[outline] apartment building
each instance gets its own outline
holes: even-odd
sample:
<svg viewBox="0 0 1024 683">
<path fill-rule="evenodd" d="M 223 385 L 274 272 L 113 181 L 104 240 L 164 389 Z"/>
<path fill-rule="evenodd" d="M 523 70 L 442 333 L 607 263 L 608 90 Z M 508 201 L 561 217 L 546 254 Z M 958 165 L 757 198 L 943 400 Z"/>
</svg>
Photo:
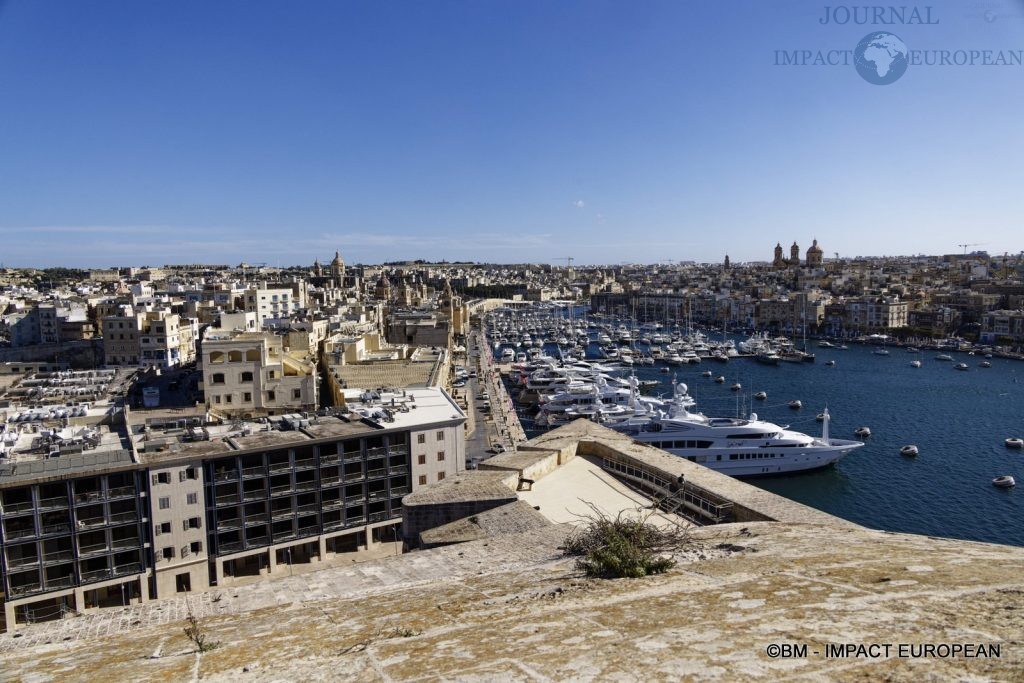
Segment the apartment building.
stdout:
<svg viewBox="0 0 1024 683">
<path fill-rule="evenodd" d="M 27 432 L 17 436 L 19 447 L 7 452 L 18 467 L 0 468 L 0 581 L 3 622 L 7 629 L 35 620 L 57 618 L 99 607 L 121 605 L 232 584 L 238 577 L 273 574 L 288 564 L 320 562 L 338 553 L 358 559 L 376 546 L 401 543 L 401 498 L 419 487 L 447 479 L 464 470 L 463 413 L 447 394 L 437 389 L 420 389 L 386 394 L 365 392 L 361 401 L 351 400 L 349 412 L 283 416 L 262 422 L 205 423 L 201 417 L 152 418 L 144 424 L 133 424 L 129 413 L 123 430 L 103 432 L 91 451 L 48 457 L 35 449 L 36 438 Z"/>
<path fill-rule="evenodd" d="M 287 319 L 307 306 L 306 295 L 306 283 L 302 282 L 293 287 L 281 288 L 283 287 L 269 288 L 263 283 L 256 287 L 246 289 L 244 295 L 245 311 L 256 314 L 259 326 L 269 320 L 278 320 Z"/>
<path fill-rule="evenodd" d="M 985 314 L 982 318 L 980 336 L 981 341 L 987 343 L 995 343 L 1001 339 L 1008 339 L 1015 343 L 1021 343 L 1024 339 L 1024 310 L 997 310 Z"/>
<path fill-rule="evenodd" d="M 319 381 L 314 357 L 309 354 L 308 346 L 294 351 L 284 346 L 285 340 L 283 336 L 270 332 L 250 332 L 209 327 L 202 345 L 203 388 L 208 408 L 222 415 L 249 418 L 290 412 L 315 410 L 318 404 Z"/>
<path fill-rule="evenodd" d="M 195 343 L 196 321 L 171 313 L 166 310 L 137 312 L 130 307 L 123 307 L 119 313 L 101 318 L 104 344 L 104 364 L 110 366 L 128 366 L 155 367 L 165 369 L 189 363 L 195 360 Z"/>
<path fill-rule="evenodd" d="M 900 328 L 908 325 L 908 303 L 895 298 L 875 297 L 858 299 L 848 300 L 845 307 L 847 324 L 856 329 Z"/>
</svg>

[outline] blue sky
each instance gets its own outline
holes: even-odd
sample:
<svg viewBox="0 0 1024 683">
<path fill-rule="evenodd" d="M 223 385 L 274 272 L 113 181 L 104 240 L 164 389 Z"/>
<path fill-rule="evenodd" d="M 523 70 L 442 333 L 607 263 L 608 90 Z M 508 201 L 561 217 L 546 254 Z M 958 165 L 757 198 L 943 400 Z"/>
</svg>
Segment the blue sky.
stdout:
<svg viewBox="0 0 1024 683">
<path fill-rule="evenodd" d="M 1024 49 L 1024 1 L 929 2 L 938 26 L 820 25 L 826 3 L 723 0 L 718 2 L 486 1 L 357 2 L 0 0 L 0 263 L 9 266 L 149 264 L 193 262 L 296 264 L 329 259 L 337 247 L 350 263 L 419 258 L 542 263 L 567 255 L 586 263 L 768 259 L 776 242 L 808 244 L 816 236 L 828 255 L 950 253 L 967 241 L 995 253 L 1024 250 L 1024 86 L 1024 67 L 912 67 L 893 85 L 875 87 L 851 67 L 774 66 L 774 50 L 852 49 L 871 30 L 891 30 L 912 49 Z"/>
</svg>

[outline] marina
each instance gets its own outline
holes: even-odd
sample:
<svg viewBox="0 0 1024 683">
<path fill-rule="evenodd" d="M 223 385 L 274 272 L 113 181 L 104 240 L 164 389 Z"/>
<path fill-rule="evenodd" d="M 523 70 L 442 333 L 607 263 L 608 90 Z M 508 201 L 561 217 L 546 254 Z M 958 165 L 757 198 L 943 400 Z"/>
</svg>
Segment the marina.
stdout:
<svg viewBox="0 0 1024 683">
<path fill-rule="evenodd" d="M 764 364 L 751 355 L 738 352 L 721 365 L 705 356 L 699 363 L 669 364 L 663 356 L 650 365 L 620 364 L 619 377 L 635 376 L 638 381 L 659 383 L 647 395 L 654 399 L 671 399 L 673 380 L 686 384 L 696 406 L 689 409 L 711 417 L 746 417 L 755 407 L 759 419 L 812 436 L 821 435 L 821 413 L 828 407 L 832 438 L 860 440 L 862 446 L 834 465 L 808 472 L 748 479 L 754 485 L 864 525 L 880 529 L 1024 545 L 1024 501 L 1010 485 L 992 483 L 999 477 L 1024 477 L 1024 457 L 1015 445 L 1024 427 L 1020 406 L 1024 404 L 1024 364 L 1014 360 L 948 349 L 911 348 L 915 368 L 894 345 L 887 345 L 888 354 L 878 354 L 873 344 L 828 342 L 814 345 L 815 362 Z M 614 362 L 601 353 L 600 327 L 587 327 L 578 308 L 574 328 L 587 330 L 586 338 L 579 336 L 575 355 L 608 365 Z M 527 437 L 547 428 L 534 422 L 536 407 L 516 402 L 516 412 Z M 626 341 L 634 356 L 650 354 L 655 344 L 644 344 L 638 339 Z M 544 342 L 534 354 L 563 354 L 566 347 Z M 512 377 L 504 376 L 505 384 L 514 396 L 518 389 Z M 727 336 L 737 350 L 747 336 Z M 969 371 L 955 371 L 957 364 L 967 365 Z M 709 362 L 717 368 L 709 377 Z M 904 447 L 914 444 L 913 454 Z"/>
</svg>

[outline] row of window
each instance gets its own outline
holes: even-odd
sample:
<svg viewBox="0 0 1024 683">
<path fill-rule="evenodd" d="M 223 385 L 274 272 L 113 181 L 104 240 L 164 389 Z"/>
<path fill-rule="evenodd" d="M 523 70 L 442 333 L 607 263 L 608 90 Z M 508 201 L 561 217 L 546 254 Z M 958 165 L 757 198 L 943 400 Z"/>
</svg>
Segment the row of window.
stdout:
<svg viewBox="0 0 1024 683">
<path fill-rule="evenodd" d="M 234 403 L 234 395 L 229 393 L 221 395 L 212 395 L 213 404 L 222 404 L 220 403 L 230 404 Z M 242 392 L 242 397 L 240 402 L 245 403 L 253 403 L 253 396 L 251 392 Z M 266 402 L 272 402 L 276 401 L 276 391 L 269 389 L 266 393 Z M 291 398 L 295 400 L 301 400 L 302 396 L 301 389 L 293 389 Z"/>
<path fill-rule="evenodd" d="M 417 435 L 417 444 L 426 444 L 426 433 L 421 433 Z M 436 441 L 444 441 L 444 431 L 436 431 Z"/>
<path fill-rule="evenodd" d="M 171 504 L 170 497 L 159 497 L 159 509 L 163 510 L 171 508 Z M 186 499 L 188 505 L 197 504 L 198 502 L 198 492 L 192 492 L 187 494 Z"/>
<path fill-rule="evenodd" d="M 196 467 L 189 466 L 179 472 L 179 481 L 192 480 L 198 479 L 198 471 Z M 171 483 L 171 473 L 166 471 L 153 474 L 151 480 L 153 485 L 162 484 L 167 484 Z"/>
<path fill-rule="evenodd" d="M 775 453 L 763 453 L 760 452 L 756 453 L 746 453 L 736 454 L 734 453 L 729 455 L 729 460 L 737 460 L 760 459 L 775 458 L 777 457 Z"/>
<path fill-rule="evenodd" d="M 671 441 L 666 440 L 662 441 L 656 441 L 648 442 L 651 446 L 662 449 L 704 448 L 708 448 L 712 445 L 713 441 L 695 440 L 675 440 Z"/>
<path fill-rule="evenodd" d="M 417 457 L 417 461 L 419 465 L 425 465 L 427 458 L 426 454 L 419 454 Z M 438 451 L 437 454 L 437 461 L 442 463 L 445 459 L 445 451 Z"/>
<path fill-rule="evenodd" d="M 201 517 L 192 517 L 181 521 L 183 530 L 196 529 L 202 529 L 202 521 Z M 155 526 L 155 535 L 159 535 L 171 533 L 171 522 L 163 522 Z"/>
<path fill-rule="evenodd" d="M 183 546 L 180 549 L 180 554 L 183 558 L 188 556 L 191 554 L 198 554 L 202 552 L 202 541 L 195 541 Z M 167 559 L 172 559 L 175 557 L 176 551 L 175 547 L 171 546 L 165 546 L 162 550 L 158 558 Z"/>
<path fill-rule="evenodd" d="M 428 479 L 427 475 L 420 475 L 418 478 L 418 483 L 420 486 L 424 486 L 428 484 Z M 440 471 L 437 475 L 437 481 L 439 482 L 445 479 L 445 473 Z"/>
<path fill-rule="evenodd" d="M 213 373 L 211 377 L 211 384 L 225 384 L 225 373 Z M 239 382 L 252 382 L 254 378 L 253 372 L 249 371 L 239 373 Z"/>
</svg>

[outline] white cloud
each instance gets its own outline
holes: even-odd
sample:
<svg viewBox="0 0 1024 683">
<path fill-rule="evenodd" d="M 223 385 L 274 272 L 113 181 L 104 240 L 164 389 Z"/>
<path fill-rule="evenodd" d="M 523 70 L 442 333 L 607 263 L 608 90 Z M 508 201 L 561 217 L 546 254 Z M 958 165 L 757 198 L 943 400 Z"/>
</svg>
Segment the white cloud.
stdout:
<svg viewBox="0 0 1024 683">
<path fill-rule="evenodd" d="M 576 208 L 580 209 L 584 208 L 585 204 L 584 200 L 580 199 L 577 199 L 573 204 Z"/>
</svg>

